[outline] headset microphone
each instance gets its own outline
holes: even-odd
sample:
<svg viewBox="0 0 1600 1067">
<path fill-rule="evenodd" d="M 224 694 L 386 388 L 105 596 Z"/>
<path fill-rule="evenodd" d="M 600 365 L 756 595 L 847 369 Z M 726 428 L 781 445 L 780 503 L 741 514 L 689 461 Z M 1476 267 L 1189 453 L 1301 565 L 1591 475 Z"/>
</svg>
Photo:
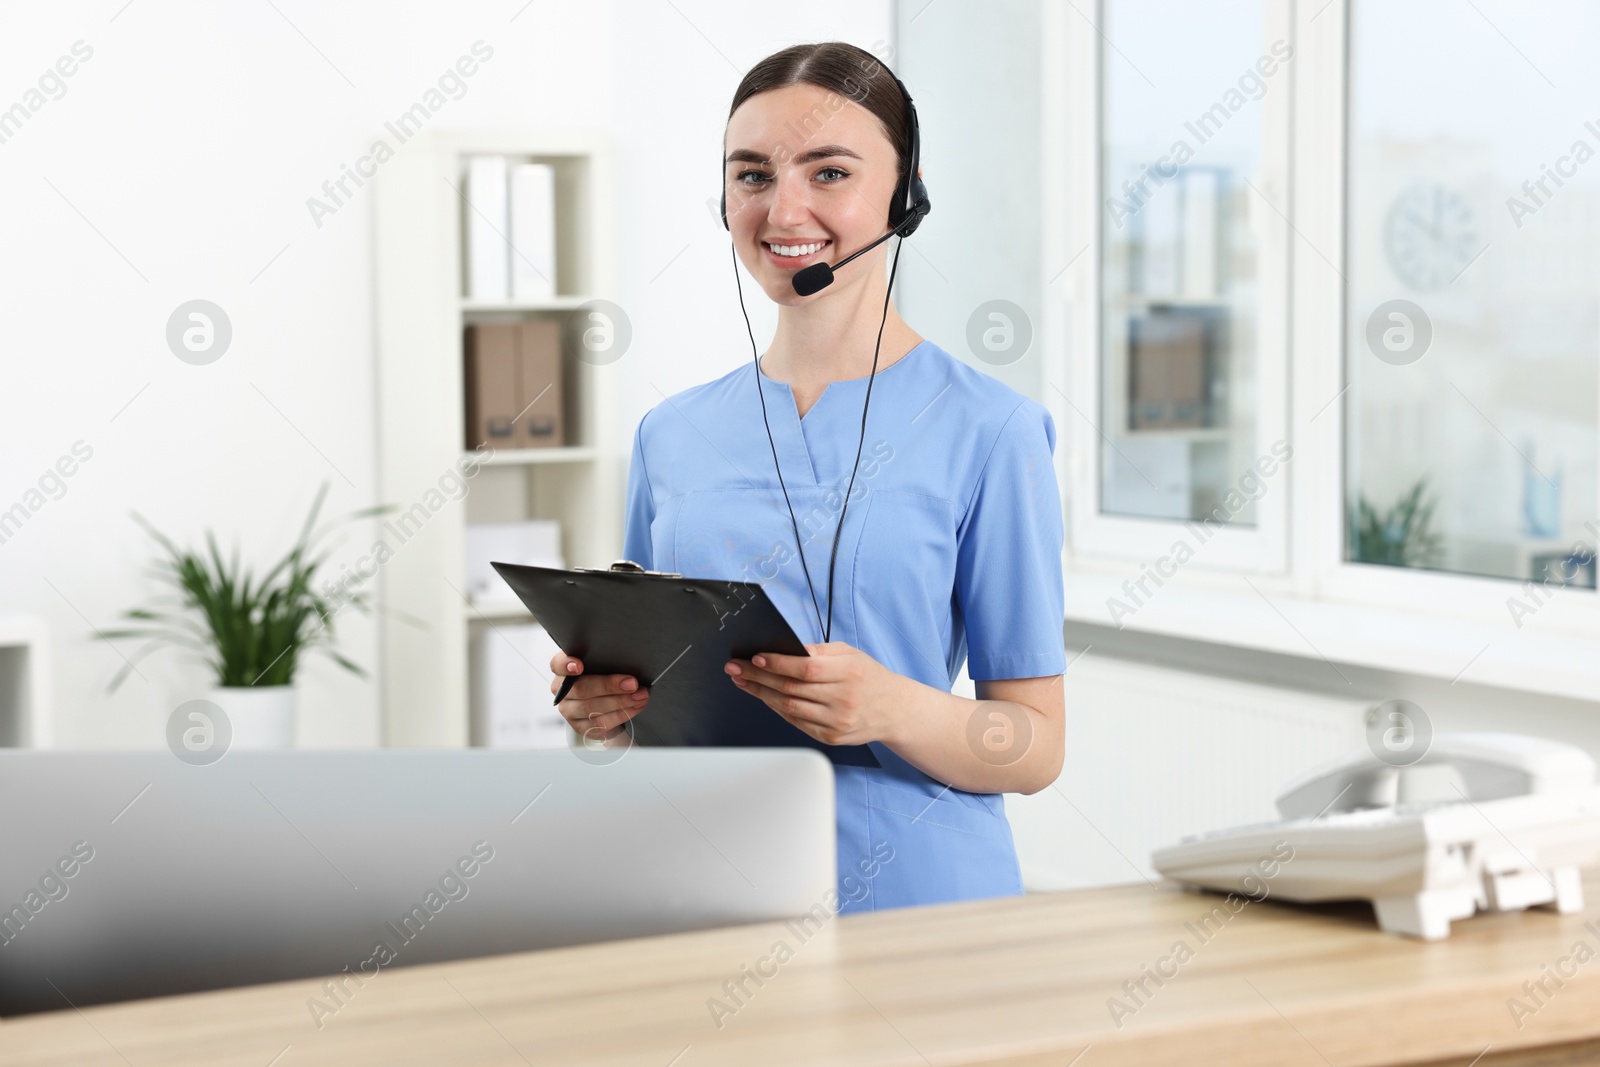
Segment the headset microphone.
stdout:
<svg viewBox="0 0 1600 1067">
<path fill-rule="evenodd" d="M 908 220 L 869 244 L 834 264 L 830 265 L 825 262 L 818 262 L 797 272 L 792 279 L 793 288 L 799 296 L 809 296 L 830 285 L 834 280 L 835 271 L 896 235 L 908 236 L 922 216 L 931 208 L 925 195 L 912 206 Z"/>
</svg>

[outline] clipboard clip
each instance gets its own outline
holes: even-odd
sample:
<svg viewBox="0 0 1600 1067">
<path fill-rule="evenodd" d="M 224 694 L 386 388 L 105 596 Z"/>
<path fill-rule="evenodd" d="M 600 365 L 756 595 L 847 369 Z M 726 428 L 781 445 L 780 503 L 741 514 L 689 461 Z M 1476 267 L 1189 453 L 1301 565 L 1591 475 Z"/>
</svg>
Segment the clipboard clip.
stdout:
<svg viewBox="0 0 1600 1067">
<path fill-rule="evenodd" d="M 571 570 L 594 573 L 625 572 L 679 578 L 683 577 L 681 573 L 647 570 L 632 560 L 616 560 L 608 568 L 584 567 L 575 567 Z"/>
</svg>

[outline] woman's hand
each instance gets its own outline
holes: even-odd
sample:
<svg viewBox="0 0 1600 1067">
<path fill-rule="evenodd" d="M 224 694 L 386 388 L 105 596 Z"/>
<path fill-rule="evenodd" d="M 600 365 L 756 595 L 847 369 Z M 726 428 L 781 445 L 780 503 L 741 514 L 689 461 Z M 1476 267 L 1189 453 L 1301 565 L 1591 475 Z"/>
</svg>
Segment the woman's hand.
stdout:
<svg viewBox="0 0 1600 1067">
<path fill-rule="evenodd" d="M 608 743 L 627 732 L 621 726 L 646 706 L 649 696 L 648 688 L 639 688 L 638 680 L 629 675 L 616 674 L 579 678 L 557 709 L 583 741 Z M 551 660 L 552 679 L 551 688 L 552 696 L 557 692 L 566 675 L 582 675 L 583 663 L 575 657 L 559 651 Z"/>
<path fill-rule="evenodd" d="M 807 644 L 808 657 L 761 652 L 750 660 L 732 659 L 724 667 L 736 686 L 762 700 L 786 720 L 826 745 L 862 744 L 871 741 L 892 742 L 903 722 L 910 680 L 888 669 L 868 654 L 843 642 Z"/>
</svg>

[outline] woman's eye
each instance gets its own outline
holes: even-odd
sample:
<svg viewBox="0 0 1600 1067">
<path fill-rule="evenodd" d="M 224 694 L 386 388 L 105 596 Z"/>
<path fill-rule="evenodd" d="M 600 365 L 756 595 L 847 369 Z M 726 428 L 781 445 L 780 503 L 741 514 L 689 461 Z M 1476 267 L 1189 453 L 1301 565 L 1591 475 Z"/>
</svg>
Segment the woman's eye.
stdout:
<svg viewBox="0 0 1600 1067">
<path fill-rule="evenodd" d="M 768 180 L 768 176 L 763 172 L 755 170 L 748 170 L 739 173 L 735 179 L 736 182 L 749 185 L 761 184 Z M 750 178 L 758 179 L 755 181 L 746 181 Z"/>
<path fill-rule="evenodd" d="M 848 176 L 847 172 L 838 167 L 826 167 L 819 171 L 817 176 L 825 181 L 830 182 L 840 180 Z"/>
</svg>

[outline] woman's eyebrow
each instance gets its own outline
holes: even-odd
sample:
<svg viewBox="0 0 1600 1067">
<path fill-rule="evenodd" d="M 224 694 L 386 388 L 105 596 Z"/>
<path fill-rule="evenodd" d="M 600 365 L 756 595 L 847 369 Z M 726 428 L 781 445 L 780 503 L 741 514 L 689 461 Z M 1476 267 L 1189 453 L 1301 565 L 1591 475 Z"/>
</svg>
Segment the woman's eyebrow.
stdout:
<svg viewBox="0 0 1600 1067">
<path fill-rule="evenodd" d="M 844 145 L 832 144 L 817 147 L 793 157 L 792 162 L 801 165 L 832 157 L 846 157 L 856 159 L 862 158 L 856 153 Z M 726 158 L 726 163 L 745 162 L 766 165 L 770 163 L 769 157 L 757 151 L 748 149 L 735 149 Z"/>
</svg>

